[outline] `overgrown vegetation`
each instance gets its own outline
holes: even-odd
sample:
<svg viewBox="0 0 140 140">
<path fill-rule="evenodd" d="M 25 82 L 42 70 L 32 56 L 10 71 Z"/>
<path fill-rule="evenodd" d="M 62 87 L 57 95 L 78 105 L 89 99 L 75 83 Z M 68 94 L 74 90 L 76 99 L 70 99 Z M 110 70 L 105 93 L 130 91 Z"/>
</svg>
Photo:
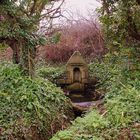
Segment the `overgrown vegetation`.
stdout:
<svg viewBox="0 0 140 140">
<path fill-rule="evenodd" d="M 133 139 L 139 139 L 140 137 L 140 87 L 139 69 L 134 69 L 132 73 L 131 66 L 128 62 L 126 63 L 128 60 L 117 57 L 117 59 L 115 59 L 111 57 L 112 58 L 106 58 L 103 64 L 93 62 L 95 63 L 90 64 L 90 73 L 97 76 L 98 77 L 100 77 L 100 85 L 98 85 L 98 89 L 99 87 L 107 92 L 105 95 L 104 104 L 99 107 L 93 107 L 87 114 L 82 117 L 76 119 L 73 123 L 71 127 L 64 131 L 62 131 L 56 134 L 52 139 L 53 140 L 81 140 L 79 139 L 87 140 L 91 139 L 92 140 L 99 140 L 110 139 L 114 140 L 114 139 L 118 140 Z M 139 67 L 139 64 L 137 64 L 137 67 Z M 120 62 L 119 60 L 121 60 L 121 64 Z M 110 62 L 112 61 L 113 63 Z"/>
<path fill-rule="evenodd" d="M 55 132 L 68 126 L 69 122 L 73 117 L 73 113 L 72 113 L 70 101 L 66 98 L 62 91 L 53 84 L 47 80 L 37 77 L 39 78 L 32 79 L 28 77 L 23 76 L 21 71 L 17 65 L 10 64 L 4 63 L 0 63 L 0 101 L 1 99 L 0 106 L 0 139 L 13 139 L 11 140 L 20 139 L 18 140 L 25 139 L 32 139 L 36 137 L 36 139 L 49 139 Z"/>
<path fill-rule="evenodd" d="M 101 0 L 102 4 L 102 6 L 99 10 L 100 15 L 100 19 L 105 40 L 106 45 L 110 53 L 111 52 L 114 56 L 114 54 L 122 52 L 122 48 L 131 48 L 132 52 L 128 54 L 129 56 L 134 57 L 139 57 L 139 53 L 140 51 L 139 47 L 140 43 L 140 18 L 139 16 L 140 4 L 139 0 L 115 0 Z"/>
<path fill-rule="evenodd" d="M 34 60 L 36 56 L 36 46 L 44 44 L 46 41 L 42 32 L 42 29 L 39 28 L 44 28 L 43 33 L 53 20 L 53 18 L 59 17 L 61 13 L 61 12 L 60 8 L 64 1 L 65 0 L 30 0 L 18 1 L 4 0 L 0 2 L 0 44 L 2 44 L 6 43 L 13 51 L 13 63 L 17 63 L 16 64 L 20 63 L 22 69 L 25 75 L 27 75 L 34 76 L 35 64 Z M 45 25 L 43 25 L 39 23 L 43 20 L 47 21 Z"/>
<path fill-rule="evenodd" d="M 45 66 L 40 65 L 37 69 L 36 76 L 32 79 L 26 75 L 34 76 L 34 68 L 37 45 L 44 44 L 45 40 L 40 34 L 39 25 L 47 27 L 53 18 L 61 16 L 61 12 L 60 8 L 64 1 L 60 0 L 57 8 L 55 8 L 55 3 L 59 0 L 34 0 L 16 1 L 6 0 L 0 2 L 0 51 L 8 45 L 13 49 L 13 57 L 14 63 L 20 63 L 20 65 L 14 65 L 10 63 L 0 62 L 0 139 L 20 140 L 23 139 L 27 140 L 31 139 L 42 140 L 47 140 L 52 138 L 52 140 L 136 140 L 140 140 L 140 54 L 140 15 L 139 17 L 140 4 L 139 0 L 101 0 L 103 6 L 98 10 L 100 15 L 99 19 L 101 24 L 102 33 L 101 34 L 99 26 L 92 21 L 81 22 L 63 27 L 61 31 L 53 33 L 51 37 L 51 44 L 47 49 L 47 53 L 40 51 L 41 55 L 46 54 L 45 59 L 54 62 L 65 62 L 75 50 L 80 50 L 87 58 L 90 61 L 89 68 L 90 75 L 100 78 L 95 90 L 104 94 L 103 103 L 93 107 L 84 115 L 75 119 L 70 127 L 69 122 L 73 119 L 73 115 L 70 100 L 66 98 L 62 91 L 52 83 L 64 72 L 64 67 L 59 67 Z M 40 25 L 41 20 L 49 21 L 47 25 Z M 94 56 L 96 56 L 98 60 L 92 62 Z M 64 131 L 57 132 L 58 130 L 62 130 L 65 129 Z M 103 59 L 102 60 L 103 54 L 106 52 Z"/>
<path fill-rule="evenodd" d="M 58 66 L 60 67 L 56 66 L 44 66 L 42 67 L 37 69 L 37 75 L 39 75 L 39 76 L 49 80 L 53 82 L 56 82 L 56 79 L 60 77 L 65 71 L 65 70 L 64 66 Z"/>
</svg>

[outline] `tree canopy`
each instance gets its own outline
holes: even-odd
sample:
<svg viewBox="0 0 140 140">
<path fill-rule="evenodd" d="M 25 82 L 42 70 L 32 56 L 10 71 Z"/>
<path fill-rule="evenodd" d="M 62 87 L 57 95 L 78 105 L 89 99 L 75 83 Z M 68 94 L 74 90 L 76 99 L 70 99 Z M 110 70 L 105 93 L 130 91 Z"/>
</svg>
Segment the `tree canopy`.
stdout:
<svg viewBox="0 0 140 140">
<path fill-rule="evenodd" d="M 140 1 L 138 0 L 132 0 L 134 1 L 128 0 L 102 0 L 102 8 L 100 9 L 101 17 L 100 15 L 100 20 L 102 25 L 105 38 L 106 42 L 108 45 L 110 49 L 115 48 L 116 51 L 120 46 L 127 47 L 129 46 L 130 47 L 134 49 L 138 52 L 140 51 L 139 49 L 140 41 L 140 15 L 139 17 L 140 11 Z"/>
<path fill-rule="evenodd" d="M 30 75 L 33 71 L 33 59 L 35 58 L 36 46 L 39 45 L 45 41 L 39 33 L 39 30 L 41 25 L 40 21 L 45 20 L 46 24 L 51 23 L 52 19 L 60 16 L 61 12 L 60 8 L 64 1 L 62 0 L 5 0 L 0 2 L 0 31 L 0 43 L 5 43 L 9 45 L 12 48 L 13 52 L 13 61 L 16 63 L 22 62 L 21 63 L 22 68 L 27 72 L 24 72 Z M 59 4 L 55 5 L 56 2 L 59 2 Z"/>
</svg>

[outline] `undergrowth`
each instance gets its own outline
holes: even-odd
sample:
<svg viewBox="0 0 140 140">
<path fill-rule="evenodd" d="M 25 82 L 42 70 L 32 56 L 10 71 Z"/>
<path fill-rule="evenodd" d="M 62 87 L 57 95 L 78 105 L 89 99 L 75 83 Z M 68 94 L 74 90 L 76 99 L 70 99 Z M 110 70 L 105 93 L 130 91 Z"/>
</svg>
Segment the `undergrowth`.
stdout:
<svg viewBox="0 0 140 140">
<path fill-rule="evenodd" d="M 73 120 L 73 115 L 70 102 L 65 96 L 62 91 L 53 84 L 47 80 L 37 77 L 39 78 L 32 79 L 28 77 L 22 76 L 22 72 L 19 68 L 18 65 L 14 65 L 10 63 L 1 63 L 0 66 L 0 139 L 3 140 L 7 139 L 14 140 L 16 139 L 19 140 L 23 139 L 28 140 L 33 138 L 47 140 L 55 133 L 59 130 L 64 128 L 68 126 L 72 118 Z"/>
<path fill-rule="evenodd" d="M 106 58 L 103 63 L 94 62 L 89 65 L 90 74 L 100 78 L 99 83 L 97 86 L 100 89 L 105 90 L 106 94 L 105 95 L 103 106 L 102 104 L 101 107 L 92 107 L 89 112 L 88 112 L 82 117 L 78 117 L 69 128 L 64 131 L 59 132 L 50 140 L 108 140 L 132 140 L 130 139 L 139 140 L 140 138 L 140 76 L 139 78 L 140 72 L 140 64 L 136 62 L 136 65 L 130 64 L 127 59 L 117 58 L 118 59 L 112 58 Z"/>
<path fill-rule="evenodd" d="M 58 67 L 54 66 L 45 66 L 47 65 L 43 66 L 42 67 L 37 69 L 37 75 L 39 75 L 39 76 L 49 80 L 53 82 L 55 82 L 57 78 L 58 78 L 63 74 L 65 69 L 64 66 L 59 66 L 61 67 L 56 66 Z"/>
</svg>

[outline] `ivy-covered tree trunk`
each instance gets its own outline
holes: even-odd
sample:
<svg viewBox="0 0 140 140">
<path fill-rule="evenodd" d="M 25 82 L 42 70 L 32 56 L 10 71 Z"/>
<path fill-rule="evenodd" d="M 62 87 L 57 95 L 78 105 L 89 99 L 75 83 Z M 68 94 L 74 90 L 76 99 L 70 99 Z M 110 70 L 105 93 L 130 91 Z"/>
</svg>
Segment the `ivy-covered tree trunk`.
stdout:
<svg viewBox="0 0 140 140">
<path fill-rule="evenodd" d="M 35 61 L 36 51 L 35 47 L 31 47 L 27 45 L 23 45 L 21 51 L 21 60 L 20 64 L 24 74 L 25 75 L 33 77 L 35 72 Z"/>
</svg>

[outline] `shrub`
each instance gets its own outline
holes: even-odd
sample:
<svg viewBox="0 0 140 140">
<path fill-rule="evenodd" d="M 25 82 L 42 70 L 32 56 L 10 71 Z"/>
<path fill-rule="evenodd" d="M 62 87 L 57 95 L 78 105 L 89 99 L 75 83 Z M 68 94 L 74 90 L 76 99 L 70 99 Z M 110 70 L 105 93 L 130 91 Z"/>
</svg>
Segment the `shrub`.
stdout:
<svg viewBox="0 0 140 140">
<path fill-rule="evenodd" d="M 54 136 L 51 140 L 81 140 L 79 139 L 87 140 L 91 140 L 89 139 L 93 140 L 94 139 L 101 140 L 103 139 L 99 136 L 96 137 L 96 135 L 93 136 L 92 134 L 100 129 L 103 129 L 107 127 L 108 125 L 108 121 L 107 121 L 100 115 L 99 114 L 96 110 L 91 111 L 90 113 L 86 114 L 86 116 L 82 118 L 78 117 L 73 123 L 73 124 L 68 130 L 62 131 L 61 131 Z"/>
<path fill-rule="evenodd" d="M 39 67 L 37 71 L 37 75 L 38 75 L 42 77 L 51 81 L 55 81 L 55 79 L 56 79 L 64 73 L 64 67 L 60 66 L 58 67 L 48 66 L 44 66 L 40 68 Z"/>
<path fill-rule="evenodd" d="M 50 35 L 53 40 L 57 40 L 55 41 L 51 41 L 50 44 L 47 45 L 40 48 L 39 47 L 39 52 L 40 56 L 46 59 L 46 61 L 56 63 L 61 62 L 59 63 L 63 63 L 67 61 L 73 53 L 75 51 L 80 51 L 83 56 L 89 61 L 95 57 L 103 57 L 101 56 L 105 53 L 105 49 L 103 43 L 104 43 L 102 35 L 100 30 L 99 23 L 98 23 L 92 19 L 88 20 L 88 21 L 84 19 L 83 20 L 79 20 L 73 23 L 71 22 L 64 26 L 57 29 L 57 32 L 52 32 L 55 34 Z M 53 35 L 53 39 L 52 37 Z"/>
<path fill-rule="evenodd" d="M 48 139 L 58 130 L 65 128 L 69 123 L 73 116 L 71 109 L 70 101 L 66 98 L 62 91 L 50 82 L 41 78 L 30 79 L 29 77 L 23 77 L 21 72 L 17 65 L 7 64 L 0 64 L 0 101 L 1 99 L 0 106 L 0 139 L 33 139 L 34 137 L 37 139 Z"/>
<path fill-rule="evenodd" d="M 136 90 L 135 87 L 131 87 L 129 84 L 129 86 L 121 87 L 121 89 L 115 91 L 113 94 L 114 90 L 111 90 L 106 96 L 106 103 L 105 105 L 107 110 L 107 114 L 106 115 L 108 120 L 110 120 L 112 126 L 117 127 L 126 127 L 131 124 L 135 122 L 140 122 L 140 101 L 139 90 Z"/>
</svg>

